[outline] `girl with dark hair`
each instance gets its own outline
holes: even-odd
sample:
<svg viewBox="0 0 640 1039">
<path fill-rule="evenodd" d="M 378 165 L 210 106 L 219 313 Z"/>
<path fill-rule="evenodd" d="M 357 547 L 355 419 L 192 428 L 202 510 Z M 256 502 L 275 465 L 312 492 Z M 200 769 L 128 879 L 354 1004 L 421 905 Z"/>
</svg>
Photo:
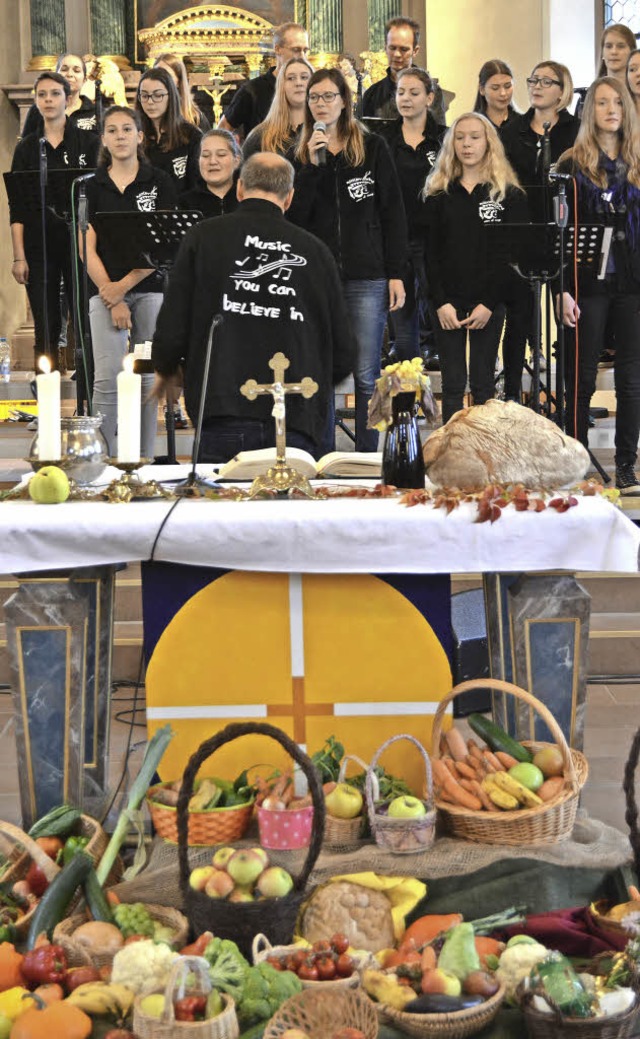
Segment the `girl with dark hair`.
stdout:
<svg viewBox="0 0 640 1039">
<path fill-rule="evenodd" d="M 71 304 L 71 253 L 68 224 L 65 218 L 71 209 L 70 201 L 65 212 L 56 213 L 50 205 L 46 210 L 46 255 L 43 250 L 41 214 L 22 202 L 10 203 L 10 217 L 13 252 L 12 275 L 18 283 L 26 286 L 35 326 L 35 355 L 47 353 L 53 369 L 58 368 L 58 345 L 61 329 L 60 286 L 63 281 L 67 301 Z M 37 78 L 34 88 L 36 103 L 42 122 L 42 129 L 25 136 L 17 143 L 12 162 L 12 172 L 37 171 L 40 167 L 40 140 L 44 136 L 48 171 L 91 168 L 95 165 L 99 139 L 91 131 L 80 129 L 66 114 L 66 106 L 70 91 L 67 79 L 56 72 L 43 72 Z M 44 289 L 46 279 L 48 328 L 45 322 Z"/>
<path fill-rule="evenodd" d="M 199 169 L 202 182 L 196 187 L 180 195 L 180 208 L 199 210 L 205 219 L 220 216 L 234 211 L 238 204 L 236 192 L 237 175 L 241 160 L 241 151 L 236 139 L 230 132 L 222 129 L 213 129 L 204 134 L 201 143 L 199 162 Z"/>
<path fill-rule="evenodd" d="M 585 224 L 603 223 L 614 230 L 604 280 L 598 280 L 594 271 L 579 269 L 577 287 L 571 282 L 562 302 L 563 319 L 569 330 L 566 367 L 567 385 L 567 431 L 588 446 L 589 404 L 596 385 L 597 365 L 609 319 L 615 338 L 614 374 L 617 403 L 615 441 L 616 485 L 623 495 L 640 495 L 640 481 L 636 478 L 635 467 L 640 429 L 640 251 L 640 145 L 634 108 L 626 88 L 616 77 L 602 77 L 592 84 L 586 96 L 581 126 L 573 148 L 560 158 L 558 168 L 573 175 L 577 183 L 579 221 Z M 574 193 L 567 191 L 570 204 Z"/>
<path fill-rule="evenodd" d="M 182 116 L 188 122 L 199 128 L 204 133 L 210 129 L 209 121 L 195 102 L 192 94 L 185 63 L 175 54 L 168 52 L 164 52 L 155 59 L 153 67 L 163 69 L 172 77 L 178 91 Z"/>
<path fill-rule="evenodd" d="M 380 373 L 382 342 L 388 311 L 397 312 L 406 302 L 403 280 L 408 257 L 406 221 L 398 178 L 385 141 L 376 134 L 368 134 L 354 117 L 351 92 L 340 70 L 328 68 L 316 71 L 309 80 L 304 124 L 297 147 L 290 155 L 296 168 L 295 195 L 288 214 L 294 222 L 315 234 L 328 245 L 338 265 L 356 344 L 354 373 L 356 404 L 356 451 L 376 451 L 378 442 L 378 432 L 367 429 L 368 402 Z M 333 412 L 329 417 L 325 447 L 330 451 L 334 436 Z"/>
<path fill-rule="evenodd" d="M 243 143 L 242 153 L 245 160 L 255 153 L 261 151 L 271 151 L 284 156 L 295 144 L 302 125 L 304 121 L 307 86 L 314 69 L 304 58 L 295 57 L 288 60 L 278 72 L 274 97 L 266 119 L 252 130 Z"/>
<path fill-rule="evenodd" d="M 106 262 L 99 237 L 92 223 L 97 212 L 150 212 L 175 209 L 176 187 L 169 174 L 146 163 L 142 150 L 143 138 L 139 116 L 134 110 L 121 106 L 112 106 L 104 116 L 100 164 L 95 177 L 86 183 L 89 215 L 89 226 L 86 238 L 86 263 L 90 281 L 89 311 L 95 372 L 93 399 L 94 411 L 103 415 L 102 430 L 112 456 L 117 454 L 117 394 L 116 379 L 130 346 L 152 339 L 157 315 L 162 302 L 162 275 L 152 269 L 125 269 Z M 147 399 L 154 382 L 153 375 L 142 375 L 142 456 L 153 458 L 157 416 L 157 401 Z"/>
<path fill-rule="evenodd" d="M 628 60 L 626 75 L 626 82 L 634 104 L 636 115 L 640 117 L 640 50 L 635 49 L 631 53 Z"/>
<path fill-rule="evenodd" d="M 198 178 L 198 156 L 202 132 L 182 116 L 178 92 L 172 76 L 164 68 L 155 68 L 146 71 L 140 78 L 136 98 L 135 107 L 140 116 L 143 135 L 143 144 L 146 157 L 150 164 L 168 173 L 173 179 L 179 192 L 197 185 Z"/>
<path fill-rule="evenodd" d="M 478 89 L 474 105 L 474 111 L 482 113 L 499 129 L 505 126 L 518 115 L 512 103 L 514 83 L 512 71 L 508 64 L 500 59 L 491 59 L 484 63 L 479 72 Z"/>
<path fill-rule="evenodd" d="M 55 67 L 55 71 L 64 77 L 69 85 L 69 93 L 66 105 L 66 116 L 82 130 L 96 130 L 96 113 L 95 106 L 89 99 L 80 93 L 87 76 L 86 66 L 82 57 L 69 53 L 60 56 Z M 30 133 L 38 133 L 42 136 L 43 120 L 35 103 L 28 111 L 22 131 L 22 137 L 26 136 Z"/>
</svg>

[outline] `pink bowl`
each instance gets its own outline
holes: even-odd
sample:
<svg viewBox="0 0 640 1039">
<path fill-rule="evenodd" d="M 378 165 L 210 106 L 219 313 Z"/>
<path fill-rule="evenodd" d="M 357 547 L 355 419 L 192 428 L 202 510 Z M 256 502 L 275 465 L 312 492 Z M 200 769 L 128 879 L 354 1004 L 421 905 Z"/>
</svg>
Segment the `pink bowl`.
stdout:
<svg viewBox="0 0 640 1039">
<path fill-rule="evenodd" d="M 267 849 L 291 850 L 307 847 L 310 841 L 313 819 L 313 805 L 303 808 L 291 810 L 274 810 L 258 807 L 257 811 L 260 840 L 261 846 Z"/>
</svg>

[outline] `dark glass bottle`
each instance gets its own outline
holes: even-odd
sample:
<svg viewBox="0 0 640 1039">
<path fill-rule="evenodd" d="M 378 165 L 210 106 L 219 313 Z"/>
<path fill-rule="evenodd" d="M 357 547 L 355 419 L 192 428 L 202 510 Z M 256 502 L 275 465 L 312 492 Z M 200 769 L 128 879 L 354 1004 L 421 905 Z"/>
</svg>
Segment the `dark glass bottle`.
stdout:
<svg viewBox="0 0 640 1039">
<path fill-rule="evenodd" d="M 383 450 L 382 467 L 382 483 L 402 488 L 424 488 L 425 471 L 421 440 L 416 417 L 417 408 L 415 391 L 398 393 L 392 399 L 392 421 L 386 432 Z"/>
</svg>

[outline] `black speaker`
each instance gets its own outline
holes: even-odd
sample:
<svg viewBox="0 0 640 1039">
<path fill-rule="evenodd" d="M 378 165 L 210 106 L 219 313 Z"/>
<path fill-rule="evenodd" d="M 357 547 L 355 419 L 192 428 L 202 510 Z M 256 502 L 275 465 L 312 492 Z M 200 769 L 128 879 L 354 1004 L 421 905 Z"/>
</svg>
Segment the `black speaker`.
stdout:
<svg viewBox="0 0 640 1039">
<path fill-rule="evenodd" d="M 451 608 L 453 639 L 453 674 L 454 684 L 476 678 L 486 678 L 490 675 L 484 596 L 483 589 L 473 589 L 453 594 L 451 600 Z M 453 704 L 454 717 L 463 717 L 473 712 L 484 713 L 491 710 L 491 699 L 489 690 L 474 690 L 455 697 Z"/>
</svg>

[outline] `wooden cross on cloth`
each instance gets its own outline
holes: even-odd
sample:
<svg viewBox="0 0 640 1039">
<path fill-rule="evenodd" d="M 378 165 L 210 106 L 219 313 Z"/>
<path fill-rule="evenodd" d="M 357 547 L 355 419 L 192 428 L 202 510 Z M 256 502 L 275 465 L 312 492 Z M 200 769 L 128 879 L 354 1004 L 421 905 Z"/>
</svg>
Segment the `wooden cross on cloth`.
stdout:
<svg viewBox="0 0 640 1039">
<path fill-rule="evenodd" d="M 276 463 L 284 463 L 286 459 L 286 419 L 285 398 L 286 394 L 300 394 L 306 399 L 311 397 L 318 391 L 318 384 L 310 377 L 304 377 L 299 383 L 284 383 L 285 372 L 290 365 L 290 361 L 282 352 L 278 352 L 267 362 L 274 373 L 274 382 L 270 384 L 259 384 L 253 379 L 247 380 L 240 388 L 240 392 L 250 400 L 255 400 L 257 396 L 269 393 L 273 396 L 274 404 L 272 412 L 276 425 Z"/>
</svg>

